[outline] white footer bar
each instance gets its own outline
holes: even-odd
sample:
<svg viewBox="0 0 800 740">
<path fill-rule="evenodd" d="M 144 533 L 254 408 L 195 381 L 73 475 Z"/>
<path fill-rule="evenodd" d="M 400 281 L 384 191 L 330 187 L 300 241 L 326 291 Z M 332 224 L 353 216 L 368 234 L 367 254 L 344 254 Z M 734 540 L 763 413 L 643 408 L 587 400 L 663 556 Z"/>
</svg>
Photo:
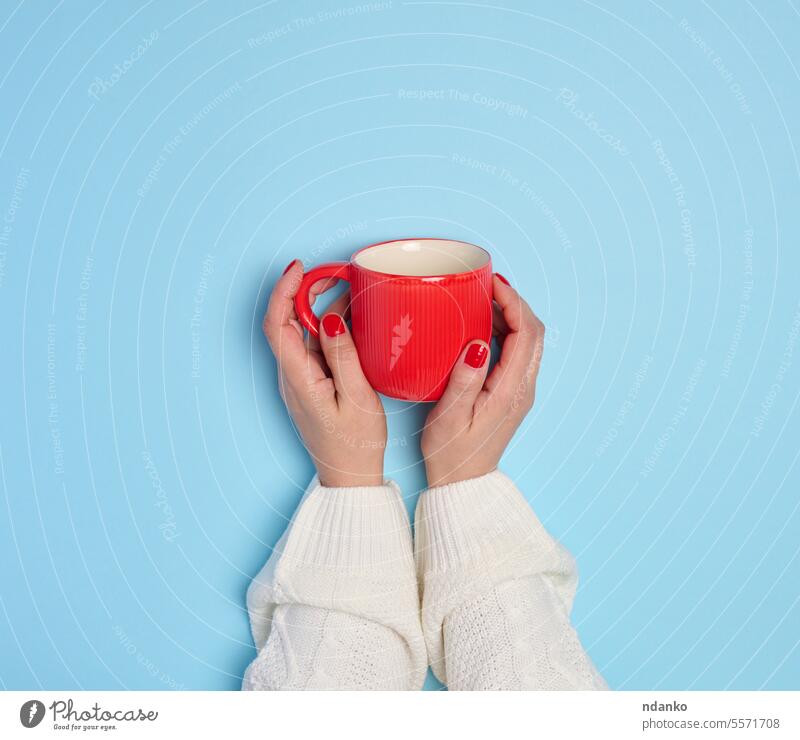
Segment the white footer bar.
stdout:
<svg viewBox="0 0 800 740">
<path fill-rule="evenodd" d="M 395 738 L 480 738 L 484 740 L 574 738 L 603 739 L 662 737 L 800 739 L 800 692 L 580 692 L 480 693 L 430 692 L 396 693 L 314 692 L 310 693 L 186 692 L 0 692 L 0 738 L 77 737 L 203 738 L 213 736 L 229 740 L 256 738 L 315 738 L 340 737 L 388 740 Z"/>
</svg>

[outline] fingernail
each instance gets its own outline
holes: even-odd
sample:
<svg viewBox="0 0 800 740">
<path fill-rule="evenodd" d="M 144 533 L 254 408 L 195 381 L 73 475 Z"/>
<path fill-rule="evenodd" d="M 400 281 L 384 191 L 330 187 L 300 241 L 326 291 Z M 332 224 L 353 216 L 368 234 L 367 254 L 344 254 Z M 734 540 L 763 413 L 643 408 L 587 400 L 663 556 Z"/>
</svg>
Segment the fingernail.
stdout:
<svg viewBox="0 0 800 740">
<path fill-rule="evenodd" d="M 499 273 L 495 273 L 496 277 L 504 283 L 510 287 L 510 283 L 503 275 Z"/>
<path fill-rule="evenodd" d="M 297 259 L 293 259 L 287 266 L 284 270 L 282 274 L 283 275 L 284 275 L 289 272 L 289 271 L 298 261 Z"/>
<path fill-rule="evenodd" d="M 325 316 L 322 320 L 322 324 L 325 334 L 329 337 L 334 337 L 343 334 L 346 330 L 344 322 L 338 314 L 330 313 Z"/>
<path fill-rule="evenodd" d="M 488 351 L 487 347 L 481 344 L 472 344 L 469 348 L 465 356 L 464 361 L 466 364 L 475 369 L 481 368 L 485 363 L 488 356 Z"/>
</svg>

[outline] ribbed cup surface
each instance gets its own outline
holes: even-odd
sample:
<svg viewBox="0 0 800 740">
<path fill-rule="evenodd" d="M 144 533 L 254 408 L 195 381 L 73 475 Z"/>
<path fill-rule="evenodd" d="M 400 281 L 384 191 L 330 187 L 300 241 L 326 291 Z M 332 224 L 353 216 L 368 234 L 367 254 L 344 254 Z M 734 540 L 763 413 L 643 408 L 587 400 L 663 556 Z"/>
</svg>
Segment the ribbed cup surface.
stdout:
<svg viewBox="0 0 800 740">
<path fill-rule="evenodd" d="M 384 275 L 363 269 L 351 262 L 352 332 L 363 370 L 374 389 L 388 396 L 409 401 L 435 401 L 441 397 L 454 363 L 467 342 L 477 339 L 489 342 L 491 338 L 492 316 L 492 272 L 490 263 L 473 272 L 442 277 L 430 278 Z"/>
</svg>

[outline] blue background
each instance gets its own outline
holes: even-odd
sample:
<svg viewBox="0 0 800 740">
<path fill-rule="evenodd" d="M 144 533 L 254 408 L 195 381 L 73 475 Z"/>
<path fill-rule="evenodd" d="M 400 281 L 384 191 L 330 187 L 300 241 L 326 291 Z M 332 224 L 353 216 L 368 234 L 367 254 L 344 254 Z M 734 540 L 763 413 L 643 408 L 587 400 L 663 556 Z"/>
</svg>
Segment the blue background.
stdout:
<svg viewBox="0 0 800 740">
<path fill-rule="evenodd" d="M 0 19 L 0 309 L 2 313 L 0 569 L 0 680 L 5 688 L 236 688 L 253 652 L 244 605 L 244 591 L 282 531 L 313 471 L 275 391 L 275 368 L 259 327 L 269 288 L 292 257 L 314 264 L 345 257 L 362 244 L 406 236 L 446 236 L 486 245 L 499 269 L 521 290 L 549 328 L 536 406 L 503 461 L 549 529 L 577 555 L 582 578 L 573 616 L 584 643 L 613 689 L 800 689 L 800 469 L 800 298 L 798 120 L 800 116 L 800 15 L 790 2 L 372 2 L 112 2 L 96 4 L 6 3 Z M 391 437 L 386 472 L 402 484 L 410 511 L 424 483 L 416 438 L 426 407 L 387 402 Z"/>
</svg>

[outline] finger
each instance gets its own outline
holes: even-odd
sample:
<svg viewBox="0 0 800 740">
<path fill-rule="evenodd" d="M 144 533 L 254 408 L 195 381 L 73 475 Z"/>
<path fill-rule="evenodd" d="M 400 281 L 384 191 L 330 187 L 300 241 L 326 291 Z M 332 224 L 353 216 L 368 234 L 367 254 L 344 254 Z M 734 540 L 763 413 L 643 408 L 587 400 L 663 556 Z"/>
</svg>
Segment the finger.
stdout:
<svg viewBox="0 0 800 740">
<path fill-rule="evenodd" d="M 532 398 L 543 352 L 544 326 L 527 304 L 512 287 L 495 275 L 494 282 L 494 299 L 500 308 L 509 331 L 503 342 L 501 356 L 485 384 L 485 390 L 488 394 L 500 396 L 508 400 L 521 394 Z"/>
<path fill-rule="evenodd" d="M 328 366 L 331 372 L 337 393 L 337 401 L 342 402 L 353 401 L 357 403 L 373 392 L 363 372 L 353 340 L 342 317 L 336 313 L 326 313 L 321 322 L 320 343 Z"/>
<path fill-rule="evenodd" d="M 487 371 L 490 351 L 488 345 L 484 342 L 476 340 L 468 343 L 460 355 L 453 368 L 449 381 L 441 398 L 437 403 L 437 414 L 459 414 L 467 418 L 471 417 L 475 402 L 483 386 Z"/>
<path fill-rule="evenodd" d="M 513 287 L 503 278 L 493 275 L 493 300 L 499 306 L 502 317 L 506 324 L 509 331 L 520 331 L 524 326 L 526 320 L 534 316 L 532 310 Z"/>
<path fill-rule="evenodd" d="M 309 305 L 313 307 L 318 297 L 337 285 L 340 280 L 337 278 L 325 278 L 314 283 L 309 290 Z M 316 353 L 320 353 L 321 351 L 319 339 L 310 332 L 306 336 L 306 344 L 307 348 Z M 324 368 L 324 358 L 319 358 Z M 332 305 L 327 311 L 334 310 Z"/>
<path fill-rule="evenodd" d="M 350 316 L 350 293 L 348 289 L 340 296 L 333 301 L 326 311 L 326 313 L 335 313 L 343 317 L 345 321 L 348 321 Z M 311 351 L 317 352 L 321 352 L 320 340 L 309 332 L 306 340 L 307 346 Z"/>
<path fill-rule="evenodd" d="M 299 381 L 316 380 L 324 376 L 324 372 L 317 362 L 311 361 L 304 344 L 302 328 L 297 321 L 293 302 L 303 276 L 303 266 L 299 260 L 295 260 L 278 280 L 272 292 L 262 326 L 264 333 L 268 340 L 281 370 L 287 379 Z"/>
<path fill-rule="evenodd" d="M 504 317 L 502 310 L 497 303 L 493 302 L 492 307 L 493 311 L 492 322 L 492 335 L 496 337 L 503 337 L 509 333 L 509 329 Z"/>
<path fill-rule="evenodd" d="M 340 280 L 337 278 L 324 278 L 318 281 L 311 286 L 309 292 L 309 302 L 312 307 L 318 296 L 326 292 L 337 285 Z"/>
</svg>

